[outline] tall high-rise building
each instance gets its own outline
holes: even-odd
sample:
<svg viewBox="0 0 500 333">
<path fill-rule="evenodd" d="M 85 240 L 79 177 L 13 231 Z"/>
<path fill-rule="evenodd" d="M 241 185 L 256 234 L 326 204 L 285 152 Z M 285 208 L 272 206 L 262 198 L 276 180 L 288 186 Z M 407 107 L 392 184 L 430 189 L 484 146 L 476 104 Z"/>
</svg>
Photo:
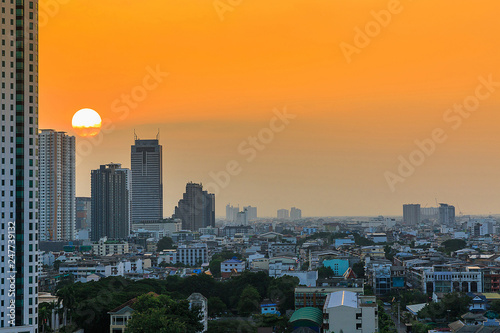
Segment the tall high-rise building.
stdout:
<svg viewBox="0 0 500 333">
<path fill-rule="evenodd" d="M 38 148 L 38 7 L 38 0 L 30 1 L 1 1 L 0 6 L 1 51 L 0 58 L 1 62 L 0 93 L 1 134 L 0 144 L 2 152 L 0 165 L 1 195 L 0 225 L 2 236 L 0 254 L 3 259 L 0 283 L 0 332 L 36 332 L 38 328 L 37 316 L 38 274 Z"/>
<path fill-rule="evenodd" d="M 289 219 L 289 211 L 286 209 L 279 209 L 277 212 L 277 218 L 280 219 Z"/>
<path fill-rule="evenodd" d="M 157 220 L 163 218 L 163 190 L 162 157 L 162 147 L 159 143 L 158 138 L 154 140 L 142 140 L 135 137 L 135 144 L 131 146 L 131 160 L 132 182 L 132 219 L 133 223 L 137 223 L 143 220 Z"/>
<path fill-rule="evenodd" d="M 257 207 L 247 206 L 242 210 L 246 211 L 245 210 L 247 211 L 248 219 L 248 220 L 252 221 L 257 219 Z"/>
<path fill-rule="evenodd" d="M 91 224 L 91 197 L 76 197 L 76 228 L 77 230 L 90 228 Z"/>
<path fill-rule="evenodd" d="M 239 206 L 235 207 L 231 206 L 233 205 L 228 204 L 226 207 L 226 220 L 230 222 L 236 222 L 237 218 L 237 214 L 239 213 Z"/>
<path fill-rule="evenodd" d="M 124 239 L 129 236 L 130 228 L 130 205 L 128 184 L 130 183 L 128 169 L 121 168 L 121 164 L 112 164 L 101 165 L 99 169 L 91 171 L 91 241 L 97 241 L 101 238 L 106 237 L 109 239 Z"/>
<path fill-rule="evenodd" d="M 450 226 L 454 226 L 455 224 L 455 207 L 451 205 L 440 203 L 439 212 L 439 221 L 440 225 Z"/>
<path fill-rule="evenodd" d="M 74 240 L 76 235 L 75 184 L 75 136 L 67 136 L 65 132 L 59 132 L 48 129 L 43 129 L 39 134 L 39 231 L 41 241 Z"/>
<path fill-rule="evenodd" d="M 183 230 L 198 231 L 199 228 L 204 228 L 210 226 L 215 228 L 215 194 L 211 194 L 203 190 L 203 185 L 190 182 L 186 186 L 186 191 L 175 209 L 174 218 L 182 219 L 182 226 Z"/>
<path fill-rule="evenodd" d="M 290 211 L 290 219 L 293 220 L 298 220 L 302 219 L 302 213 L 301 209 L 294 207 L 292 207 Z"/>
<path fill-rule="evenodd" d="M 404 204 L 403 207 L 403 224 L 411 226 L 415 226 L 419 224 L 421 221 L 421 208 L 420 204 Z"/>
</svg>

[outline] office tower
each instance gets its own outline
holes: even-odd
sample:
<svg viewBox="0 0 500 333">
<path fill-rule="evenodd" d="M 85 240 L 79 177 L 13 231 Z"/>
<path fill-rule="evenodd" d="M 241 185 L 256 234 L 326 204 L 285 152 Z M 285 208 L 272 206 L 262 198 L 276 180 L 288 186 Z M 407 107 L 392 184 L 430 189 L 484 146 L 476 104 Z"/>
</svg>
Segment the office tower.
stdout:
<svg viewBox="0 0 500 333">
<path fill-rule="evenodd" d="M 39 219 L 40 241 L 74 240 L 76 235 L 75 198 L 75 136 L 67 136 L 65 132 L 59 132 L 48 129 L 43 129 L 39 134 Z"/>
<path fill-rule="evenodd" d="M 302 219 L 302 213 L 301 209 L 295 208 L 297 207 L 292 207 L 290 211 L 290 219 L 293 220 L 298 220 Z"/>
<path fill-rule="evenodd" d="M 1 62 L 0 92 L 1 126 L 0 145 L 2 151 L 0 164 L 1 194 L 0 226 L 2 235 L 0 254 L 3 260 L 0 284 L 0 332 L 35 332 L 38 327 L 37 317 L 38 269 L 37 255 L 38 251 L 38 125 L 38 15 L 37 11 L 38 1 L 2 1 L 0 18 Z"/>
<path fill-rule="evenodd" d="M 237 221 L 236 219 L 237 225 L 245 226 L 248 225 L 249 218 L 248 217 L 248 212 L 249 211 L 245 210 L 241 212 L 238 212 L 237 217 Z"/>
<path fill-rule="evenodd" d="M 252 221 L 257 219 L 257 207 L 247 206 L 242 210 L 246 211 L 245 210 L 247 211 L 248 219 L 248 220 Z"/>
<path fill-rule="evenodd" d="M 455 207 L 447 204 L 440 203 L 439 212 L 439 221 L 440 225 L 453 226 L 455 225 Z"/>
<path fill-rule="evenodd" d="M 186 186 L 186 191 L 175 209 L 174 218 L 182 219 L 182 226 L 183 230 L 198 231 L 199 228 L 204 228 L 210 226 L 215 227 L 215 195 L 203 190 L 203 185 L 190 182 Z"/>
<path fill-rule="evenodd" d="M 101 165 L 99 169 L 91 171 L 91 241 L 97 241 L 104 236 L 110 239 L 124 239 L 129 236 L 130 224 L 130 220 L 129 216 L 130 210 L 130 205 L 128 185 L 128 169 L 122 169 L 120 164 L 112 164 Z"/>
<path fill-rule="evenodd" d="M 286 209 L 279 209 L 277 212 L 277 218 L 280 219 L 289 219 L 289 211 Z"/>
<path fill-rule="evenodd" d="M 90 228 L 91 224 L 91 197 L 76 197 L 76 228 L 77 230 Z"/>
<path fill-rule="evenodd" d="M 159 144 L 158 135 L 156 140 L 141 140 L 135 136 L 135 144 L 131 146 L 132 196 L 132 219 L 133 223 L 137 223 L 143 220 L 157 220 L 163 218 L 163 191 L 162 158 L 162 146 Z"/>
<path fill-rule="evenodd" d="M 239 212 L 239 206 L 237 207 L 233 207 L 232 205 L 228 204 L 226 207 L 226 220 L 230 222 L 236 222 L 237 220 L 237 215 Z"/>
<path fill-rule="evenodd" d="M 421 222 L 421 208 L 420 204 L 404 204 L 403 207 L 403 223 L 404 225 L 415 226 L 419 223 Z"/>
</svg>

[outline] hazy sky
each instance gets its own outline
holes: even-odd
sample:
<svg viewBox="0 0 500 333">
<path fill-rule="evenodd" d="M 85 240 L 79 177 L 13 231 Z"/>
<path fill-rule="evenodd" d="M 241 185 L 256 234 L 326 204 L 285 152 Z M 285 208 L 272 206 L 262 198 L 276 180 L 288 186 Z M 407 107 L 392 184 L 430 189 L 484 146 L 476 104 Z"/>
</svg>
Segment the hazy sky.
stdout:
<svg viewBox="0 0 500 333">
<path fill-rule="evenodd" d="M 164 157 L 164 207 L 166 216 L 170 216 L 188 181 L 212 183 L 212 174 L 231 169 L 230 184 L 217 185 L 217 215 L 224 215 L 226 203 L 257 206 L 261 215 L 272 216 L 280 208 L 300 207 L 304 216 L 402 214 L 402 203 L 420 203 L 434 206 L 436 201 L 456 204 L 463 213 L 500 213 L 500 42 L 500 1 L 414 0 L 390 1 L 270 0 L 164 0 L 48 1 L 40 0 L 40 128 L 52 128 L 72 133 L 71 118 L 76 111 L 85 107 L 96 109 L 111 124 L 108 132 L 93 141 L 78 138 L 77 196 L 90 196 L 90 170 L 112 161 L 130 167 L 130 146 L 133 142 L 133 129 L 142 139 L 152 138 L 160 128 Z M 289 118 L 275 119 L 277 110 L 283 114 L 285 108 Z M 419 153 L 415 139 L 426 143 Z M 401 159 L 417 165 L 400 167 Z"/>
</svg>

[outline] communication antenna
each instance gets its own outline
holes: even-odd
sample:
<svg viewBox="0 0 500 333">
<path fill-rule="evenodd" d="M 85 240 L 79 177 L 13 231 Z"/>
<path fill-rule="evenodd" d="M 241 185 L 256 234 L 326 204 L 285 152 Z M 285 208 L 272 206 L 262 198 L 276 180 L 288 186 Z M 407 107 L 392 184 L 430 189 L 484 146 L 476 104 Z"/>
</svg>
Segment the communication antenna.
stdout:
<svg viewBox="0 0 500 333">
<path fill-rule="evenodd" d="M 138 139 L 135 129 L 134 130 L 134 140 L 138 140 Z"/>
<path fill-rule="evenodd" d="M 159 140 L 160 138 L 160 130 L 158 127 L 158 132 L 156 136 L 156 139 Z"/>
</svg>

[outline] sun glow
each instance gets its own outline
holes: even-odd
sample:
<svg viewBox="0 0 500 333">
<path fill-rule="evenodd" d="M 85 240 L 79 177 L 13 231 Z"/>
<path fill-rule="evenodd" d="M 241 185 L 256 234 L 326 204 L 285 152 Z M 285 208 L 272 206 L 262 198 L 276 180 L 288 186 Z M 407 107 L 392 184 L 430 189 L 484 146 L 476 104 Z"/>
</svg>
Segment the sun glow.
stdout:
<svg viewBox="0 0 500 333">
<path fill-rule="evenodd" d="M 81 137 L 92 137 L 96 135 L 100 132 L 101 126 L 101 118 L 99 114 L 95 111 L 91 109 L 85 108 L 80 110 L 75 113 L 72 119 L 72 126 L 74 129 L 76 134 Z"/>
</svg>

